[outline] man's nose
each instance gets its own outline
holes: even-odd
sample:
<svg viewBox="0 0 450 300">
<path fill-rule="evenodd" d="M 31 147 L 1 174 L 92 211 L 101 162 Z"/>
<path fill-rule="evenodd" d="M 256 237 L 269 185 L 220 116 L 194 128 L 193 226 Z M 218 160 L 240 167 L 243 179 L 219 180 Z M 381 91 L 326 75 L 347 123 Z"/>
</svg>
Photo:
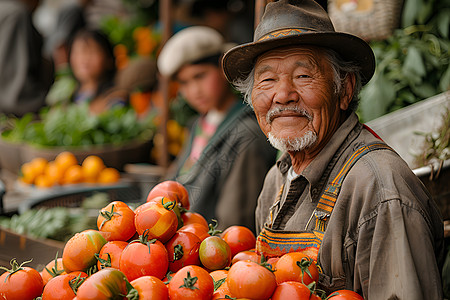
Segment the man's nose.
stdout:
<svg viewBox="0 0 450 300">
<path fill-rule="evenodd" d="M 291 79 L 285 78 L 280 78 L 276 86 L 274 98 L 273 101 L 279 104 L 286 104 L 298 101 L 300 97 L 298 92 L 293 83 Z"/>
</svg>

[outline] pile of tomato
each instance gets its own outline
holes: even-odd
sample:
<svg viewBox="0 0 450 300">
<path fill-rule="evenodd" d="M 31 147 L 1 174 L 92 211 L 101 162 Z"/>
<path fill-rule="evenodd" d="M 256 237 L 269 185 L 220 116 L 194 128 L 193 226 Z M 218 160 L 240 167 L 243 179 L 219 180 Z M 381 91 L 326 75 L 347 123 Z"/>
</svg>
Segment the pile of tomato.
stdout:
<svg viewBox="0 0 450 300">
<path fill-rule="evenodd" d="M 202 215 L 189 211 L 190 205 L 187 191 L 184 186 L 174 181 L 164 181 L 153 188 L 148 195 L 146 202 L 133 210 L 125 202 L 115 201 L 100 210 L 97 220 L 98 230 L 87 230 L 77 233 L 66 242 L 61 258 L 57 255 L 41 272 L 12 260 L 11 269 L 0 275 L 0 299 L 19 300 L 34 299 L 40 297 L 44 300 L 87 299 L 223 299 L 332 299 L 363 299 L 356 293 L 345 289 L 328 295 L 314 287 L 319 275 L 317 266 L 309 257 L 299 252 L 286 254 L 278 258 L 265 259 L 254 251 L 256 239 L 252 231 L 242 226 L 230 226 L 222 232 L 216 230 L 217 222 L 208 223 Z"/>
</svg>

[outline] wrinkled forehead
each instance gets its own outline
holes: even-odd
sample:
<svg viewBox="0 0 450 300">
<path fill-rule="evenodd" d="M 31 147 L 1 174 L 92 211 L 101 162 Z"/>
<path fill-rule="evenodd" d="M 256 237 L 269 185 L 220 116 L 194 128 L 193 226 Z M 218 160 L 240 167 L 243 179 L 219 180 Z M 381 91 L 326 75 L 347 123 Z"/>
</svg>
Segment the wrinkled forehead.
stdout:
<svg viewBox="0 0 450 300">
<path fill-rule="evenodd" d="M 303 45 L 301 46 L 289 46 L 277 48 L 264 53 L 259 56 L 256 61 L 254 67 L 256 73 L 259 73 L 265 69 L 270 68 L 271 65 L 276 64 L 292 64 L 293 60 L 297 65 L 313 68 L 322 66 L 326 62 L 328 62 L 324 49 L 316 46 Z"/>
</svg>

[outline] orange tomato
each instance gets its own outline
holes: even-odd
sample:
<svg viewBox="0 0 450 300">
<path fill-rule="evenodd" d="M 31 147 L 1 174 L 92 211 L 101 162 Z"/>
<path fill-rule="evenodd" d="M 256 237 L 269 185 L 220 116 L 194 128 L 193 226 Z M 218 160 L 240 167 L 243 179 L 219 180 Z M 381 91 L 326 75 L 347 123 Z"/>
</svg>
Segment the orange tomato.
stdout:
<svg viewBox="0 0 450 300">
<path fill-rule="evenodd" d="M 135 211 L 135 222 L 136 230 L 140 236 L 147 230 L 150 239 L 156 238 L 163 243 L 167 242 L 175 233 L 177 231 L 178 223 L 178 219 L 176 213 L 172 210 L 170 206 L 176 205 L 175 202 L 169 201 L 163 205 L 162 202 L 147 202 L 139 206 Z"/>
<path fill-rule="evenodd" d="M 100 210 L 99 215 L 97 219 L 97 225 L 98 229 L 102 232 L 107 233 L 107 240 L 111 241 L 116 240 L 126 241 L 130 239 L 136 232 L 135 223 L 134 224 L 135 215 L 134 211 L 125 203 L 121 201 L 113 201 L 105 207 Z"/>
<path fill-rule="evenodd" d="M 128 244 L 127 242 L 123 241 L 109 241 L 102 247 L 98 255 L 98 259 L 97 266 L 99 270 L 107 267 L 111 267 L 119 269 L 120 264 L 120 257 L 123 251 Z"/>
<path fill-rule="evenodd" d="M 159 183 L 152 188 L 147 197 L 147 202 L 152 200 L 154 198 L 162 196 L 163 197 L 167 197 L 176 201 L 178 205 L 183 206 L 187 211 L 190 207 L 189 198 L 187 189 L 180 183 L 175 181 L 168 180 Z"/>
<path fill-rule="evenodd" d="M 221 236 L 230 247 L 231 249 L 233 258 L 237 253 L 255 248 L 256 240 L 255 234 L 247 227 L 243 226 L 234 225 L 227 228 L 225 230 L 221 235 Z"/>
<path fill-rule="evenodd" d="M 278 284 L 287 281 L 297 281 L 303 283 L 307 285 L 314 281 L 318 282 L 319 275 L 318 268 L 314 261 L 306 255 L 300 252 L 293 252 L 282 255 L 276 263 L 276 269 L 274 273 Z M 306 273 L 305 269 L 308 269 L 311 276 Z"/>
<path fill-rule="evenodd" d="M 278 285 L 273 294 L 270 300 L 277 300 L 298 299 L 309 299 L 312 293 L 307 286 L 297 281 L 287 281 Z"/>
<path fill-rule="evenodd" d="M 64 273 L 65 273 L 63 266 L 62 258 L 59 258 L 55 257 L 55 259 L 46 264 L 46 265 L 40 273 L 43 280 L 44 285 L 46 285 L 50 279 L 51 279 Z"/>
<path fill-rule="evenodd" d="M 95 230 L 86 230 L 76 234 L 68 240 L 64 247 L 63 254 L 63 265 L 66 272 L 77 271 L 85 271 L 97 263 L 96 254 L 98 254 L 103 246 L 107 242 L 100 232 Z"/>
<path fill-rule="evenodd" d="M 66 274 L 56 277 L 49 281 L 47 285 L 45 285 L 42 296 L 42 299 L 49 300 L 59 300 L 72 299 L 76 296 L 76 292 L 78 288 L 84 281 L 87 277 L 86 273 L 80 276 L 70 273 L 72 274 Z"/>
<path fill-rule="evenodd" d="M 193 233 L 199 237 L 202 241 L 206 238 L 210 236 L 209 231 L 210 230 L 203 225 L 199 223 L 191 223 L 193 224 L 189 224 L 185 225 L 178 229 L 178 231 L 189 232 Z"/>
<path fill-rule="evenodd" d="M 239 261 L 251 261 L 256 263 L 260 263 L 261 259 L 260 255 L 259 255 L 253 250 L 249 250 L 245 251 L 242 251 L 236 254 L 232 259 L 232 264 L 233 264 Z"/>
<path fill-rule="evenodd" d="M 138 292 L 139 300 L 167 300 L 169 296 L 168 289 L 166 285 L 159 278 L 152 276 L 142 276 L 130 282 L 134 289 Z"/>
<path fill-rule="evenodd" d="M 198 266 L 193 265 L 184 267 L 174 274 L 169 284 L 169 295 L 170 299 L 176 299 L 180 300 L 189 299 L 208 300 L 212 298 L 214 291 L 214 283 L 212 278 L 206 270 Z"/>
<path fill-rule="evenodd" d="M 238 261 L 229 268 L 227 279 L 228 287 L 233 297 L 240 298 L 247 298 L 255 300 L 260 300 L 269 299 L 273 293 L 277 285 L 275 275 L 268 269 L 256 263 L 249 261 Z"/>
<path fill-rule="evenodd" d="M 204 225 L 206 229 L 207 227 L 209 230 L 209 226 L 207 220 L 199 213 L 187 211 L 183 213 L 181 213 L 181 218 L 183 222 L 183 225 L 186 225 L 194 223 L 198 223 Z"/>
</svg>

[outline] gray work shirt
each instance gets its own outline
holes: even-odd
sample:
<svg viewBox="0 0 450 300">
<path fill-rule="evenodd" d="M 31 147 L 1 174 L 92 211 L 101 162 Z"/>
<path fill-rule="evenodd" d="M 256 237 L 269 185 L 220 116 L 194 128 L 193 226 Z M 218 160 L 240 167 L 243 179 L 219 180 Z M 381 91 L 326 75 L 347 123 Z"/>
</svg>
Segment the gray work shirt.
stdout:
<svg viewBox="0 0 450 300">
<path fill-rule="evenodd" d="M 391 299 L 443 299 L 440 270 L 443 259 L 443 224 L 441 216 L 435 204 L 424 186 L 398 154 L 390 150 L 376 150 L 370 152 L 357 161 L 343 182 L 342 187 L 326 229 L 320 250 L 318 260 L 323 269 L 318 286 L 328 292 L 345 288 L 359 292 L 366 299 L 372 300 Z M 289 184 L 286 179 L 291 163 L 289 154 L 283 155 L 269 172 L 265 180 L 256 211 L 256 228 L 260 231 L 268 219 L 268 215 L 282 184 L 286 184 L 283 195 L 279 203 L 275 205 L 272 225 L 273 229 L 290 231 L 313 230 L 315 222 L 308 222 L 328 181 L 332 180 L 345 162 L 361 145 L 380 141 L 359 122 L 356 114 L 352 114 L 341 126 L 326 146 L 303 172 L 293 179 Z"/>
</svg>

